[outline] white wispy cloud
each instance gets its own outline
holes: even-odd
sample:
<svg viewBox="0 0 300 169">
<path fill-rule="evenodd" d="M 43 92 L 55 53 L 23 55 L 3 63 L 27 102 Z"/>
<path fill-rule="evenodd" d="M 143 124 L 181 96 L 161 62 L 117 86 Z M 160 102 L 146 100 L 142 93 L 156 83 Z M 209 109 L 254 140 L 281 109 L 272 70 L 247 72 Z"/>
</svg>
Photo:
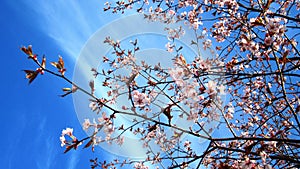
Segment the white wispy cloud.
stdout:
<svg viewBox="0 0 300 169">
<path fill-rule="evenodd" d="M 136 33 L 150 32 L 154 31 L 149 26 L 140 22 L 135 22 L 129 19 L 121 21 L 124 22 L 120 25 L 116 24 L 111 26 L 106 26 L 119 15 L 117 15 L 110 17 L 103 17 L 100 13 L 101 9 L 100 4 L 104 4 L 102 0 L 81 1 L 82 0 L 54 0 L 56 1 L 48 0 L 41 1 L 27 0 L 31 2 L 26 6 L 33 10 L 36 14 L 35 18 L 41 30 L 47 35 L 54 40 L 57 45 L 69 55 L 71 59 L 75 60 L 78 56 L 82 47 L 92 34 L 98 30 L 101 26 L 106 25 L 103 35 L 99 35 L 100 39 L 95 39 L 95 44 L 101 44 L 105 36 L 111 36 L 114 38 L 124 38 L 128 36 L 133 35 Z M 100 58 L 99 54 L 108 49 L 104 48 L 98 48 L 98 46 L 91 46 L 92 50 L 88 50 L 86 54 L 89 59 L 86 59 L 80 62 L 79 68 L 83 73 L 85 78 L 81 78 L 83 84 L 88 84 L 87 81 L 90 80 L 88 75 L 91 75 L 90 69 L 92 64 L 100 62 Z M 67 168 L 70 169 L 76 168 L 78 161 L 78 153 L 71 152 L 69 161 L 67 163 Z M 44 168 L 51 168 L 51 163 L 53 160 L 53 155 L 48 155 Z M 53 149 L 52 145 L 47 142 L 50 153 Z M 135 32 L 138 27 L 141 32 Z M 133 151 L 130 146 L 127 151 Z M 82 103 L 82 98 L 79 98 L 80 103 Z M 118 25 L 117 29 L 113 26 Z M 80 112 L 86 112 L 85 110 Z M 98 55 L 98 50 L 100 51 Z"/>
<path fill-rule="evenodd" d="M 37 160 L 37 162 L 36 164 L 39 169 L 48 169 L 52 168 L 54 159 L 57 154 L 55 151 L 54 146 L 55 141 L 52 137 L 47 134 L 47 131 L 45 131 L 47 127 L 47 119 L 46 117 L 38 116 L 39 120 L 38 119 L 39 123 L 37 127 L 37 130 L 39 134 L 36 135 L 34 140 L 35 144 L 35 145 L 39 145 L 42 143 L 41 147 L 42 146 L 44 146 L 46 151 L 36 150 L 40 148 L 38 147 L 37 146 L 35 150 L 44 155 L 38 156 L 42 159 Z"/>
<path fill-rule="evenodd" d="M 67 169 L 74 169 L 79 167 L 77 167 L 78 159 L 78 153 L 76 152 L 71 152 L 71 154 L 67 167 Z"/>
<path fill-rule="evenodd" d="M 54 142 L 55 142 L 53 138 L 45 137 L 47 138 L 43 138 L 46 140 L 45 148 L 46 147 L 47 152 L 43 152 L 44 154 L 44 155 L 40 157 L 43 159 L 37 160 L 37 167 L 40 169 L 49 169 L 53 168 L 55 160 L 54 160 L 56 155 L 58 154 L 55 151 L 54 146 Z"/>
<path fill-rule="evenodd" d="M 54 159 L 57 154 L 55 151 L 54 146 L 55 141 L 56 143 L 55 139 L 51 138 L 47 138 L 46 144 L 47 150 L 47 155 L 44 165 L 44 169 L 48 169 L 53 168 Z"/>
<path fill-rule="evenodd" d="M 18 124 L 18 127 L 11 126 L 10 133 L 13 133 L 14 139 L 10 139 L 9 142 L 11 143 L 4 146 L 7 146 L 7 152 L 3 152 L 1 153 L 5 154 L 2 158 L 2 160 L 8 160 L 7 163 L 8 163 L 7 165 L 8 169 L 12 169 L 15 164 L 15 159 L 18 153 L 17 153 L 16 149 L 16 145 L 18 145 L 22 144 L 22 136 L 24 132 L 24 130 L 27 124 L 27 118 L 25 113 L 23 114 L 21 113 L 17 116 L 16 117 L 14 123 Z"/>
<path fill-rule="evenodd" d="M 100 16 L 94 15 L 101 10 L 99 6 L 100 2 L 99 0 L 89 1 L 89 3 L 84 1 L 74 0 L 54 0 L 38 1 L 28 0 L 25 4 L 27 8 L 31 8 L 36 14 L 34 18 L 41 30 L 51 38 L 70 56 L 74 59 L 78 56 L 81 49 L 85 42 L 99 27 L 102 23 L 101 22 Z"/>
</svg>

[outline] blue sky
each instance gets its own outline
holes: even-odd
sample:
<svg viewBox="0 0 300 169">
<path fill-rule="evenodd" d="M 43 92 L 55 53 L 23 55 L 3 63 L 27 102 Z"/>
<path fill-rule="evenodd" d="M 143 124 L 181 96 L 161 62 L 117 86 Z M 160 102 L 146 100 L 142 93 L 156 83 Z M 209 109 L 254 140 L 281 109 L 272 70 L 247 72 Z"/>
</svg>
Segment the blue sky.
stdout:
<svg viewBox="0 0 300 169">
<path fill-rule="evenodd" d="M 104 156 L 109 158 L 106 152 L 102 152 L 94 154 L 89 150 L 84 150 L 72 151 L 66 154 L 63 154 L 64 149 L 60 147 L 59 137 L 62 129 L 66 127 L 73 127 L 77 136 L 81 138 L 86 136 L 75 114 L 71 97 L 59 98 L 57 95 L 61 94 L 61 88 L 67 84 L 48 75 L 40 76 L 30 85 L 21 70 L 34 68 L 34 64 L 28 61 L 25 55 L 20 51 L 19 47 L 31 44 L 36 53 L 47 56 L 48 61 L 56 61 L 59 54 L 65 58 L 67 71 L 66 75 L 71 77 L 73 68 L 81 48 L 90 36 L 98 29 L 106 23 L 118 17 L 109 15 L 102 12 L 103 1 L 99 0 L 79 1 L 81 0 L 45 0 L 41 1 L 35 0 L 2 0 L 0 3 L 1 13 L 0 17 L 1 25 L 1 35 L 2 71 L 3 69 L 1 88 L 4 93 L 1 99 L 1 129 L 0 150 L 1 154 L 0 163 L 1 168 L 12 169 L 26 168 L 37 169 L 51 169 L 64 168 L 68 169 L 89 167 L 89 159 L 95 157 L 103 158 Z"/>
<path fill-rule="evenodd" d="M 33 45 L 33 50 L 40 55 L 45 54 L 48 61 L 57 61 L 58 55 L 62 55 L 66 63 L 67 72 L 66 76 L 71 77 L 76 61 L 82 48 L 86 42 L 97 30 L 113 20 L 120 18 L 120 15 L 112 15 L 102 11 L 104 0 L 91 0 L 87 1 L 75 0 L 45 0 L 41 1 L 37 0 L 2 0 L 0 3 L 1 13 L 0 17 L 1 25 L 1 35 L 2 68 L 3 70 L 1 88 L 4 93 L 1 99 L 1 106 L 3 107 L 1 113 L 1 128 L 0 151 L 2 155 L 0 159 L 0 167 L 7 169 L 22 169 L 26 168 L 35 169 L 56 169 L 61 168 L 65 169 L 88 168 L 90 164 L 88 159 L 96 157 L 100 159 L 110 159 L 116 157 L 97 147 L 97 153 L 93 153 L 88 149 L 85 150 L 81 149 L 63 154 L 64 149 L 60 145 L 59 137 L 63 128 L 70 127 L 74 128 L 74 134 L 80 138 L 87 136 L 82 129 L 75 112 L 72 97 L 61 98 L 57 95 L 62 94 L 60 89 L 64 87 L 69 87 L 65 82 L 49 75 L 39 76 L 30 86 L 22 69 L 34 69 L 35 65 L 29 61 L 19 48 L 24 45 Z"/>
</svg>

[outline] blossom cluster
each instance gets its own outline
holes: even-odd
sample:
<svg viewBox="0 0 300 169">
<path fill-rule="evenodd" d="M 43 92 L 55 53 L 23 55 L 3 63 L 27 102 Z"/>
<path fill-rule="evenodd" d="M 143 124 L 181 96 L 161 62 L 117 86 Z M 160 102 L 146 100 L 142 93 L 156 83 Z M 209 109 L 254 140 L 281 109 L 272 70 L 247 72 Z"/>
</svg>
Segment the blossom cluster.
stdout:
<svg viewBox="0 0 300 169">
<path fill-rule="evenodd" d="M 130 133 L 137 137 L 148 151 L 147 158 L 139 162 L 130 160 L 122 162 L 116 160 L 110 163 L 105 161 L 100 163 L 93 161 L 93 165 L 105 168 L 128 164 L 141 169 L 149 168 L 148 164 L 165 164 L 172 168 L 202 166 L 213 168 L 232 168 L 236 169 L 249 168 L 292 168 L 299 167 L 299 147 L 300 103 L 299 98 L 300 88 L 299 35 L 296 30 L 300 27 L 299 0 L 276 1 L 204 0 L 157 1 L 139 0 L 123 0 L 113 3 L 107 2 L 104 10 L 115 13 L 136 8 L 138 13 L 144 13 L 145 19 L 162 22 L 168 24 L 182 22 L 189 26 L 195 34 L 195 38 L 190 42 L 199 50 L 195 57 L 184 54 L 176 43 L 187 32 L 181 27 L 176 29 L 170 28 L 164 29 L 169 33 L 166 37 L 169 41 L 165 46 L 167 51 L 174 56 L 172 68 L 164 68 L 159 64 L 151 65 L 144 61 L 137 61 L 136 54 L 140 49 L 138 45 L 138 40 L 131 41 L 132 49 L 123 49 L 121 41 L 108 37 L 103 41 L 112 48 L 111 54 L 102 58 L 105 69 L 100 71 L 92 69 L 93 75 L 103 77 L 102 85 L 107 91 L 107 97 L 101 99 L 96 97 L 94 80 L 89 83 L 90 91 L 84 90 L 71 81 L 74 90 L 66 87 L 62 90 L 68 94 L 73 93 L 77 90 L 81 90 L 90 97 L 90 109 L 101 116 L 92 121 L 85 119 L 83 125 L 84 130 L 92 131 L 92 135 L 79 141 L 73 134 L 73 129 L 69 128 L 63 130 L 60 138 L 62 146 L 66 146 L 65 152 L 76 148 L 87 140 L 85 148 L 105 142 L 113 144 L 123 145 L 127 139 L 123 134 Z M 37 70 L 25 70 L 26 76 L 30 84 L 40 74 L 47 72 L 71 82 L 64 75 L 65 71 L 64 62 L 60 56 L 58 62 L 50 62 L 56 68 L 55 72 L 45 68 L 45 57 L 40 63 L 38 57 L 32 50 L 31 46 L 21 48 L 28 58 L 38 65 Z M 118 124 L 123 114 L 132 117 L 130 124 Z M 119 97 L 127 98 L 128 102 L 117 107 Z M 194 147 L 200 146 L 199 139 L 206 140 L 201 151 Z M 176 121 L 185 119 L 187 124 L 182 125 Z M 153 151 L 154 146 L 158 146 L 158 152 Z M 121 74 L 124 69 L 129 74 Z M 99 137 L 102 131 L 105 137 Z M 183 135 L 190 136 L 182 140 Z M 216 133 L 212 132 L 217 129 Z"/>
</svg>

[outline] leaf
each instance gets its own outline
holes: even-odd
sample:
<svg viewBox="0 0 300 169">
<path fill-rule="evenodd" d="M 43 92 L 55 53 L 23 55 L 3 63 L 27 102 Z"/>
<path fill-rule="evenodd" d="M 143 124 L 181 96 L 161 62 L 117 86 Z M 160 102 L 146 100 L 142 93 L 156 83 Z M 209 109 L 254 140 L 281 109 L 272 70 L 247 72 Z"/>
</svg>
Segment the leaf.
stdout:
<svg viewBox="0 0 300 169">
<path fill-rule="evenodd" d="M 283 54 L 283 56 L 281 60 L 283 64 L 285 64 L 290 61 L 287 57 L 289 53 L 288 49 L 287 52 L 286 50 Z"/>
<path fill-rule="evenodd" d="M 264 26 L 263 21 L 264 20 L 260 17 L 259 17 L 257 18 L 256 18 L 254 22 L 251 23 L 252 26 Z"/>
<path fill-rule="evenodd" d="M 63 91 L 67 93 L 60 95 L 58 96 L 63 97 L 64 97 L 72 93 L 72 89 L 70 88 L 62 88 Z"/>
<path fill-rule="evenodd" d="M 191 45 L 197 45 L 197 41 L 196 43 L 193 39 L 191 42 Z"/>
<path fill-rule="evenodd" d="M 37 56 L 35 53 L 34 55 L 32 51 L 32 47 L 30 44 L 27 48 L 24 46 L 20 48 L 28 57 L 28 59 L 32 59 L 36 61 L 37 59 L 36 55 Z"/>
<path fill-rule="evenodd" d="M 148 128 L 148 132 L 151 132 L 157 129 L 157 124 L 152 125 L 154 126 L 149 125 L 147 128 Z"/>
<path fill-rule="evenodd" d="M 21 49 L 24 53 L 28 55 L 28 56 L 33 55 L 32 50 L 32 46 L 30 45 L 26 48 L 25 46 L 21 47 Z"/>
<path fill-rule="evenodd" d="M 138 41 L 137 40 L 136 38 L 135 41 L 130 41 L 130 43 L 134 45 L 135 46 L 136 46 Z"/>
<path fill-rule="evenodd" d="M 216 50 L 221 50 L 222 48 L 222 46 L 216 46 Z"/>
<path fill-rule="evenodd" d="M 217 16 L 216 15 L 218 11 L 216 10 L 212 13 L 213 16 Z"/>
<path fill-rule="evenodd" d="M 59 56 L 59 61 L 58 62 L 63 69 L 64 67 L 64 62 L 61 56 Z"/>
<path fill-rule="evenodd" d="M 56 62 L 51 62 L 51 66 L 52 65 L 58 69 L 61 69 L 60 65 Z"/>
<path fill-rule="evenodd" d="M 117 129 L 120 130 L 124 130 L 124 125 L 123 124 Z"/>
<path fill-rule="evenodd" d="M 52 65 L 58 69 L 63 69 L 64 67 L 64 61 L 63 61 L 61 56 L 59 56 L 59 61 L 57 62 L 51 62 Z"/>
<path fill-rule="evenodd" d="M 172 137 L 173 138 L 180 138 L 182 136 L 183 132 L 178 132 L 174 131 L 174 133 Z"/>
<path fill-rule="evenodd" d="M 147 84 L 149 84 L 151 86 L 156 86 L 156 82 L 149 80 L 148 80 Z"/>
<path fill-rule="evenodd" d="M 93 139 L 89 139 L 91 140 L 83 147 L 86 148 L 90 147 L 93 143 Z"/>
<path fill-rule="evenodd" d="M 38 71 L 28 70 L 23 70 L 26 74 L 26 78 L 29 79 L 29 83 L 30 85 L 37 76 L 38 74 Z"/>
<path fill-rule="evenodd" d="M 65 92 L 71 91 L 71 88 L 63 88 L 62 90 Z"/>
<path fill-rule="evenodd" d="M 46 59 L 43 55 L 42 64 L 41 62 L 41 66 L 44 70 L 46 67 Z"/>
<path fill-rule="evenodd" d="M 185 65 L 186 65 L 186 61 L 183 55 L 181 53 L 179 57 L 179 58 L 181 62 Z"/>
<path fill-rule="evenodd" d="M 296 109 L 296 113 L 299 113 L 300 111 L 300 105 L 298 105 Z"/>
<path fill-rule="evenodd" d="M 66 70 L 64 67 L 64 62 L 61 56 L 59 56 L 59 58 L 58 62 L 51 62 L 51 66 L 52 65 L 58 69 L 58 70 L 61 74 L 63 76 Z"/>
<path fill-rule="evenodd" d="M 75 147 L 75 144 L 71 144 L 73 145 L 66 146 L 66 148 L 64 152 L 65 153 L 69 152 L 69 151 Z"/>
<path fill-rule="evenodd" d="M 94 81 L 95 80 L 91 80 L 89 83 L 89 85 L 91 89 L 91 93 L 93 94 L 95 90 Z"/>
<path fill-rule="evenodd" d="M 167 107 L 163 109 L 163 114 L 168 118 L 169 124 L 170 126 L 171 124 L 171 120 L 173 116 L 171 114 L 171 107 L 174 105 L 168 105 Z"/>
</svg>

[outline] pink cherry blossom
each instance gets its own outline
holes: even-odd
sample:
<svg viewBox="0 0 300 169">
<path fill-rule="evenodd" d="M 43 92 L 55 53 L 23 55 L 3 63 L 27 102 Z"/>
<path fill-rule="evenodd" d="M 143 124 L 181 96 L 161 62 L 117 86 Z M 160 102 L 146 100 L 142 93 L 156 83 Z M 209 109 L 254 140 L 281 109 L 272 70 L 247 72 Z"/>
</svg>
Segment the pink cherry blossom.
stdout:
<svg viewBox="0 0 300 169">
<path fill-rule="evenodd" d="M 83 124 L 82 125 L 84 130 L 87 130 L 90 126 L 91 124 L 89 119 L 85 119 Z"/>
<path fill-rule="evenodd" d="M 150 104 L 150 98 L 145 93 L 141 93 L 137 90 L 136 90 L 134 91 L 133 92 L 133 97 L 134 105 L 138 107 L 143 107 Z"/>
</svg>

